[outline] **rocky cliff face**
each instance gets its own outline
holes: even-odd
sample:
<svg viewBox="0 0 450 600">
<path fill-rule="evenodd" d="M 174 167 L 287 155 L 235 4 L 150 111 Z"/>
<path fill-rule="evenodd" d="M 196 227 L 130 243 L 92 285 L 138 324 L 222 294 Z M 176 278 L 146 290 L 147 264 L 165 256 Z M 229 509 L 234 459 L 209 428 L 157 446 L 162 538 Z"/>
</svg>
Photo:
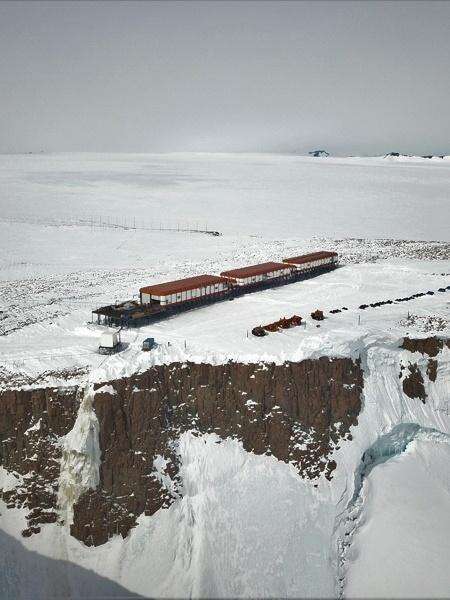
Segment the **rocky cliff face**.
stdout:
<svg viewBox="0 0 450 600">
<path fill-rule="evenodd" d="M 411 352 L 418 352 L 435 358 L 444 347 L 450 348 L 450 339 L 446 339 L 434 337 L 420 338 L 421 339 L 405 337 L 400 347 Z"/>
<path fill-rule="evenodd" d="M 359 365 L 351 360 L 322 358 L 283 365 L 265 364 L 175 364 L 155 367 L 142 374 L 97 386 L 92 404 L 99 424 L 100 465 L 98 486 L 75 499 L 70 533 L 88 545 L 102 544 L 114 533 L 126 535 L 141 513 L 152 514 L 160 508 L 168 506 L 181 492 L 178 479 L 177 438 L 183 431 L 213 432 L 222 438 L 235 437 L 241 440 L 245 449 L 260 454 L 272 454 L 281 460 L 293 462 L 303 476 L 314 479 L 322 473 L 330 479 L 336 465 L 329 455 L 340 440 L 350 439 L 349 426 L 356 424 L 361 405 L 362 371 Z M 58 507 L 58 487 L 63 446 L 62 440 L 74 427 L 81 398 L 80 390 L 73 388 L 4 392 L 0 398 L 1 465 L 7 470 L 17 474 L 18 484 L 15 489 L 2 492 L 8 507 L 23 507 L 27 509 L 29 527 L 22 534 L 26 536 L 39 532 L 40 524 L 63 519 Z"/>
<path fill-rule="evenodd" d="M 272 454 L 281 460 L 294 463 L 304 477 L 314 478 L 324 473 L 329 479 L 336 464 L 329 458 L 333 448 L 341 439 L 350 439 L 349 428 L 356 423 L 361 406 L 362 374 L 360 366 L 349 359 L 321 359 L 281 365 L 252 364 L 248 365 L 232 363 L 215 366 L 190 363 L 156 367 L 143 374 L 124 380 L 115 381 L 109 391 L 95 394 L 94 408 L 100 425 L 100 447 L 102 455 L 99 487 L 85 493 L 74 507 L 73 535 L 88 544 L 102 544 L 114 533 L 126 535 L 135 522 L 136 517 L 143 512 L 149 515 L 170 504 L 180 493 L 177 476 L 178 468 L 176 441 L 182 431 L 214 432 L 222 438 L 235 437 L 241 440 L 245 449 L 258 454 Z"/>
<path fill-rule="evenodd" d="M 360 364 L 348 358 L 323 358 L 279 365 L 226 363 L 222 365 L 179 363 L 151 368 L 145 373 L 95 386 L 92 401 L 83 404 L 85 428 L 95 421 L 95 434 L 99 452 L 98 475 L 92 474 L 91 483 L 74 496 L 70 512 L 61 511 L 61 468 L 85 459 L 81 445 L 74 457 L 63 456 L 73 446 L 64 443 L 77 428 L 82 394 L 76 388 L 7 391 L 0 394 L 0 466 L 17 476 L 17 486 L 1 494 L 9 507 L 18 506 L 27 508 L 28 526 L 23 535 L 37 534 L 42 523 L 67 520 L 73 536 L 88 545 L 100 545 L 119 532 L 124 538 L 142 513 L 150 515 L 172 503 L 183 491 L 178 475 L 179 468 L 177 446 L 179 435 L 188 430 L 200 433 L 213 432 L 220 438 L 234 437 L 240 440 L 247 451 L 259 454 L 270 454 L 283 461 L 292 463 L 303 477 L 314 480 L 321 475 L 331 479 L 336 465 L 332 458 L 333 449 L 351 440 L 350 427 L 357 424 L 363 388 L 363 374 Z M 438 356 L 445 342 L 404 340 L 402 347 L 412 352 L 423 349 L 436 364 L 429 364 L 426 376 L 431 380 L 436 374 Z M 414 388 L 410 393 L 424 401 Z M 411 375 L 419 377 L 413 365 Z"/>
<path fill-rule="evenodd" d="M 58 481 L 60 470 L 60 452 L 58 444 L 58 438 L 70 431 L 75 421 L 79 403 L 76 388 L 69 389 L 38 389 L 30 391 L 6 391 L 0 394 L 0 466 L 16 475 L 18 484 L 15 488 L 7 491 L 0 490 L 0 494 L 9 508 L 22 507 L 27 509 L 28 528 L 22 532 L 25 537 L 40 532 L 39 524 L 57 521 L 57 501 Z"/>
</svg>

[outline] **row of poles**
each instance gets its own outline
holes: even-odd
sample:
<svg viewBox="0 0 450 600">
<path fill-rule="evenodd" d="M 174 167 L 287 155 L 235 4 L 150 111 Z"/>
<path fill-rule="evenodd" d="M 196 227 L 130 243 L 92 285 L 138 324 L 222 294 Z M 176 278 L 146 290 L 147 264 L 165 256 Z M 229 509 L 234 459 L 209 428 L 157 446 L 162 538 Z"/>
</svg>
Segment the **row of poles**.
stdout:
<svg viewBox="0 0 450 600">
<path fill-rule="evenodd" d="M 193 223 L 179 222 L 174 223 L 159 221 L 144 222 L 135 216 L 124 216 L 93 217 L 92 215 L 89 219 L 81 219 L 79 224 L 89 225 L 93 229 L 113 229 L 136 230 L 161 231 L 199 232 L 204 233 L 209 232 L 207 223 L 203 223 L 197 222 Z"/>
<path fill-rule="evenodd" d="M 3 218 L 0 220 L 10 223 L 27 223 L 35 225 L 52 226 L 89 226 L 91 230 L 98 229 L 146 230 L 149 231 L 174 231 L 194 233 L 207 233 L 213 231 L 208 229 L 208 223 L 199 221 L 189 222 L 152 221 L 147 222 L 133 215 L 87 215 L 89 216 L 69 217 L 63 217 L 50 219 L 46 219 L 35 216 L 29 216 L 25 219 L 17 218 Z"/>
</svg>

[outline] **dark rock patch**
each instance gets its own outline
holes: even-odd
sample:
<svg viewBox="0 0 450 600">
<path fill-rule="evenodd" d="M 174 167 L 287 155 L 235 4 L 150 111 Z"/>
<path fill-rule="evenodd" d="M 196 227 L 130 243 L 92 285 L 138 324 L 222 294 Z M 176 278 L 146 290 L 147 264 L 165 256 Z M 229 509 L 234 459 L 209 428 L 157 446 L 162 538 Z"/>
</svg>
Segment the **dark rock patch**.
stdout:
<svg viewBox="0 0 450 600">
<path fill-rule="evenodd" d="M 405 337 L 400 347 L 411 352 L 420 352 L 421 354 L 425 354 L 431 357 L 435 357 L 443 349 L 445 344 L 450 349 L 450 339 L 445 340 L 435 337 L 430 337 L 421 339 Z"/>
<path fill-rule="evenodd" d="M 435 382 L 437 377 L 437 373 L 438 363 L 436 360 L 430 358 L 428 361 L 427 368 L 427 375 L 430 381 Z"/>
<path fill-rule="evenodd" d="M 22 532 L 25 537 L 40 531 L 39 524 L 57 521 L 56 505 L 61 453 L 57 443 L 58 437 L 67 433 L 72 429 L 78 409 L 75 388 L 61 391 L 50 388 L 31 390 L 9 390 L 0 394 L 0 464 L 6 469 L 24 477 L 24 484 L 12 490 L 4 491 L 0 489 L 0 495 L 10 508 L 15 507 L 28 509 L 27 518 L 29 527 Z"/>
<path fill-rule="evenodd" d="M 403 379 L 403 390 L 406 395 L 412 399 L 420 399 L 425 405 L 425 400 L 427 396 L 425 390 L 423 377 L 418 365 L 414 363 L 410 363 L 408 367 L 410 373 Z"/>
</svg>

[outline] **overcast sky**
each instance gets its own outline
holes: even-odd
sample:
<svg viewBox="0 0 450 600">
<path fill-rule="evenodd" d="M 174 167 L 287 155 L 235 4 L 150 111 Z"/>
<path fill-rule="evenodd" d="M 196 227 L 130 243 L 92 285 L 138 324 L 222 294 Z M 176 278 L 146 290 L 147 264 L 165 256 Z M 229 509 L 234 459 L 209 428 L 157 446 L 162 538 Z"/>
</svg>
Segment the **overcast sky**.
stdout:
<svg viewBox="0 0 450 600">
<path fill-rule="evenodd" d="M 415 153 L 450 153 L 450 2 L 188 2 L 4 2 L 0 2 L 0 83 L 1 87 L 0 152 L 45 151 L 176 151 L 180 150 L 245 151 L 305 151 L 322 147 L 336 154 L 373 154 L 393 150 Z"/>
</svg>

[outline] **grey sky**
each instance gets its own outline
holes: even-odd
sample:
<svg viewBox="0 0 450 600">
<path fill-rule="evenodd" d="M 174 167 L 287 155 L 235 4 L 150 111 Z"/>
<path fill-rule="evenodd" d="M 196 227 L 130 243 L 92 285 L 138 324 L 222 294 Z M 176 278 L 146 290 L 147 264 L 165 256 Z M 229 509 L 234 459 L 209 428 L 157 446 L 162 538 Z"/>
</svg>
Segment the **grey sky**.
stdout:
<svg viewBox="0 0 450 600">
<path fill-rule="evenodd" d="M 0 2 L 0 151 L 161 151 L 186 150 L 289 151 L 323 147 L 337 154 L 373 154 L 395 149 L 413 153 L 450 153 L 450 2 L 123 2 L 52 2 Z"/>
</svg>

